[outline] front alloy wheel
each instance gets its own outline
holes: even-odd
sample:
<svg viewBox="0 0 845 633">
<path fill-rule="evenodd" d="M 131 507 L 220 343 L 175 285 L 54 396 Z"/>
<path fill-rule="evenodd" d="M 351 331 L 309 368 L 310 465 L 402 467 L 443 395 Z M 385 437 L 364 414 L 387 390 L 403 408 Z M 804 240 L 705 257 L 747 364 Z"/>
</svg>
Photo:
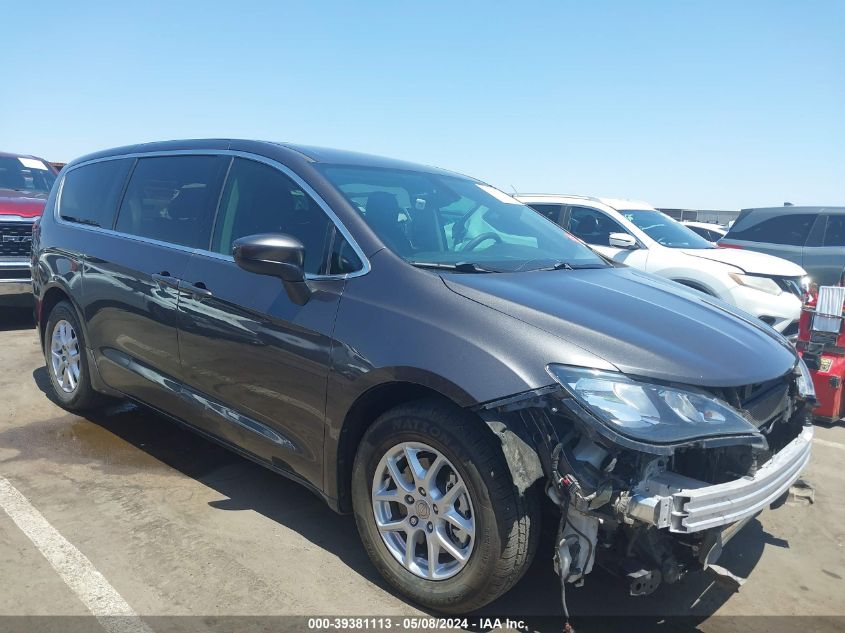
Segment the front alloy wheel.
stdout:
<svg viewBox="0 0 845 633">
<path fill-rule="evenodd" d="M 400 405 L 384 413 L 368 427 L 357 448 L 351 481 L 352 504 L 361 539 L 374 565 L 393 587 L 416 602 L 443 613 L 463 614 L 473 611 L 495 599 L 515 584 L 532 560 L 539 534 L 539 501 L 534 489 L 517 490 L 498 439 L 474 413 L 437 397 Z"/>
<path fill-rule="evenodd" d="M 383 541 L 394 558 L 406 569 L 419 577 L 434 580 L 443 580 L 456 574 L 465 566 L 472 552 L 475 534 L 475 520 L 471 501 L 466 486 L 457 470 L 448 459 L 435 448 L 420 442 L 402 442 L 389 449 L 382 458 L 376 469 L 372 485 L 372 504 L 375 521 Z"/>
</svg>

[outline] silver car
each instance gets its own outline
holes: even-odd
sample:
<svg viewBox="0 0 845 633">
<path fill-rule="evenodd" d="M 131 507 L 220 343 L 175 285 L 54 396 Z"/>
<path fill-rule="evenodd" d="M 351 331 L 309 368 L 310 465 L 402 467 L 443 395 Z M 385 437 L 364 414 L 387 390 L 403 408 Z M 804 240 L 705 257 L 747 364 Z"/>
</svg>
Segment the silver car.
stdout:
<svg viewBox="0 0 845 633">
<path fill-rule="evenodd" d="M 743 248 L 773 255 L 790 260 L 803 267 L 814 282 L 824 285 L 837 284 L 845 264 L 845 207 L 795 206 L 743 209 L 726 236 L 719 241 L 719 246 L 731 248 Z"/>
</svg>

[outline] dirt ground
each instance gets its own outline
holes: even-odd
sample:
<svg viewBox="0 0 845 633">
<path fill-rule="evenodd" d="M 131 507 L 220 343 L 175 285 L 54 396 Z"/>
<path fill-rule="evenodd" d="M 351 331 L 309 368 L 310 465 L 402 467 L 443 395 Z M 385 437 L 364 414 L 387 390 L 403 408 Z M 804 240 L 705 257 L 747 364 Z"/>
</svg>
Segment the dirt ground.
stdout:
<svg viewBox="0 0 845 633">
<path fill-rule="evenodd" d="M 0 309 L 0 474 L 70 543 L 78 549 L 154 631 L 168 629 L 164 616 L 202 616 L 204 622 L 227 616 L 299 615 L 420 616 L 423 612 L 390 591 L 368 561 L 351 518 L 335 514 L 310 492 L 144 409 L 124 404 L 84 418 L 66 413 L 45 395 L 49 383 L 28 307 Z M 582 588 L 569 589 L 567 599 L 576 617 L 592 614 L 637 615 L 659 624 L 666 615 L 685 615 L 702 630 L 769 630 L 766 620 L 723 616 L 845 616 L 845 428 L 817 428 L 813 458 L 804 478 L 816 487 L 813 505 L 787 504 L 759 515 L 729 544 L 721 562 L 732 571 L 749 579 L 738 593 L 729 592 L 706 575 L 691 576 L 646 598 L 630 598 L 621 582 L 597 570 Z M 0 616 L 87 615 L 86 607 L 40 551 L 7 514 L 0 511 Z M 561 599 L 550 546 L 543 547 L 523 581 L 483 613 L 525 620 L 526 628 L 560 630 Z M 842 627 L 845 618 L 813 618 L 809 631 Z M 24 620 L 0 619 L 0 629 L 15 623 Z"/>
</svg>

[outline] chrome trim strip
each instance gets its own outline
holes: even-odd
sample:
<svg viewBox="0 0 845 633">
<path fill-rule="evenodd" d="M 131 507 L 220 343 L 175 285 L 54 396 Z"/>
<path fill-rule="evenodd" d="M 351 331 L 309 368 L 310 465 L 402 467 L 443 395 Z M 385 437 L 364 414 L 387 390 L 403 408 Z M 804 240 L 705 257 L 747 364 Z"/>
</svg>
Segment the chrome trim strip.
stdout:
<svg viewBox="0 0 845 633">
<path fill-rule="evenodd" d="M 0 224 L 7 223 L 12 223 L 33 224 L 40 216 L 31 217 L 27 217 L 16 215 L 11 214 L 9 215 L 0 215 Z"/>
<path fill-rule="evenodd" d="M 347 279 L 366 275 L 371 269 L 371 263 L 357 242 L 335 213 L 320 195 L 297 174 L 284 164 L 261 155 L 235 150 L 208 149 L 210 150 L 176 150 L 149 152 L 136 152 L 93 159 L 77 164 L 66 170 L 61 179 L 54 208 L 54 219 L 59 224 L 92 231 L 175 249 L 197 255 L 234 262 L 234 257 L 202 249 L 191 248 L 138 236 L 101 227 L 96 227 L 63 220 L 60 215 L 61 199 L 66 175 L 79 167 L 111 160 L 168 156 L 193 155 L 214 155 L 238 157 L 263 163 L 280 171 L 290 178 L 302 188 L 305 193 L 312 197 L 326 214 L 341 234 L 349 243 L 362 263 L 362 269 L 353 272 L 337 275 L 322 275 L 306 274 L 306 280 L 316 280 Z"/>
</svg>

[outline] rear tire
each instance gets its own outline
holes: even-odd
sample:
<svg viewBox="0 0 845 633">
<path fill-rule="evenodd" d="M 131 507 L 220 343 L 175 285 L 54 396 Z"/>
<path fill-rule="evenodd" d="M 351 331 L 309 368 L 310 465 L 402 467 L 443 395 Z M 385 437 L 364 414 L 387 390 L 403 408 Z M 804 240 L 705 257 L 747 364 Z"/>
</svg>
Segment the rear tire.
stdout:
<svg viewBox="0 0 845 633">
<path fill-rule="evenodd" d="M 539 537 L 539 502 L 534 491 L 519 492 L 514 485 L 499 442 L 473 414 L 438 400 L 425 400 L 391 409 L 370 426 L 359 445 L 353 469 L 352 500 L 357 526 L 365 547 L 376 568 L 393 587 L 416 602 L 443 613 L 466 613 L 474 611 L 505 593 L 521 578 L 533 559 Z M 411 478 L 411 458 L 419 476 Z M 392 472 L 388 460 L 394 456 Z M 413 533 L 411 548 L 407 543 Z"/>
<path fill-rule="evenodd" d="M 76 412 L 94 408 L 104 403 L 105 397 L 95 391 L 92 386 L 84 336 L 82 329 L 73 306 L 67 301 L 62 301 L 54 306 L 48 317 L 44 337 L 44 354 L 53 394 L 55 398 L 63 408 Z"/>
</svg>

